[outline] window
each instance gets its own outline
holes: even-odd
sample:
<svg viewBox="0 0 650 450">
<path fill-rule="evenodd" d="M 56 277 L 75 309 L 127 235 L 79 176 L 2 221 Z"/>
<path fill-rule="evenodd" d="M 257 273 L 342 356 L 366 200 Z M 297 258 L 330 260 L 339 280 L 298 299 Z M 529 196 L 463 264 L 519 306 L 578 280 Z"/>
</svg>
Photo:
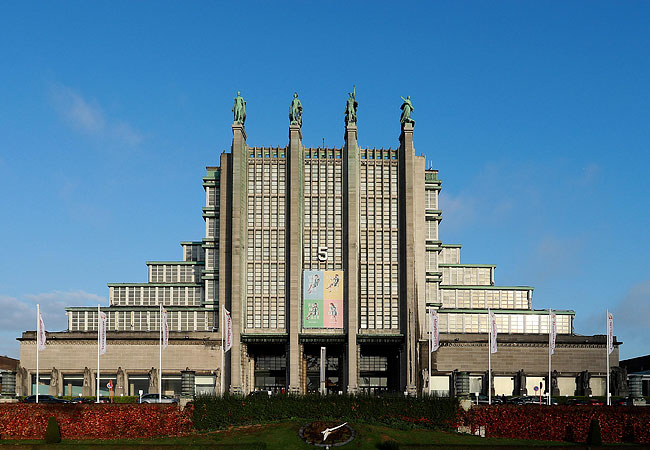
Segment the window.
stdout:
<svg viewBox="0 0 650 450">
<path fill-rule="evenodd" d="M 437 209 L 437 192 L 434 190 L 426 190 L 425 193 L 425 208 L 428 209 L 433 209 L 433 210 Z"/>
<path fill-rule="evenodd" d="M 534 315 L 530 314 L 525 316 L 525 328 L 526 326 L 525 332 L 528 333 L 540 333 L 539 322 L 540 317 L 538 315 Z"/>
<path fill-rule="evenodd" d="M 523 315 L 518 314 L 514 314 L 510 316 L 510 332 L 513 333 L 523 333 L 524 331 L 524 319 Z"/>
</svg>

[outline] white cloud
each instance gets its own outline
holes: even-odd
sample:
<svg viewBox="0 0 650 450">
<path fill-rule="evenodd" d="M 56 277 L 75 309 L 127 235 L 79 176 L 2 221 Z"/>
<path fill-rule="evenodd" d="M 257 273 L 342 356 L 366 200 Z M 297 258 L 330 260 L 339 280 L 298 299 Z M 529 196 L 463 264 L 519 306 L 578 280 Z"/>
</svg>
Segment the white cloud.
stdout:
<svg viewBox="0 0 650 450">
<path fill-rule="evenodd" d="M 0 347 L 0 354 L 6 353 L 10 356 L 18 354 L 19 342 L 12 340 L 22 335 L 22 331 L 32 331 L 36 329 L 36 305 L 39 305 L 47 331 L 62 331 L 67 329 L 67 318 L 65 314 L 65 306 L 93 306 L 99 303 L 107 306 L 107 298 L 80 290 L 56 291 L 34 294 L 24 294 L 19 298 L 8 296 L 0 295 L 0 333 L 0 339 L 2 343 Z"/>
<path fill-rule="evenodd" d="M 470 189 L 460 193 L 455 196 L 444 191 L 440 193 L 439 203 L 444 215 L 444 219 L 441 226 L 445 229 L 457 229 L 468 226 L 474 225 L 480 222 L 499 223 L 514 210 L 515 205 L 514 201 L 502 195 L 494 195 L 495 190 L 475 189 Z"/>
<path fill-rule="evenodd" d="M 647 330 L 650 320 L 650 279 L 632 286 L 620 303 L 612 310 L 616 318 L 616 322 L 620 324 L 625 328 L 632 328 L 642 330 Z"/>
<path fill-rule="evenodd" d="M 71 88 L 60 84 L 53 84 L 50 88 L 50 96 L 56 109 L 65 121 L 76 130 L 96 138 L 109 138 L 130 146 L 136 146 L 143 140 L 143 136 L 130 125 L 123 120 L 108 118 L 101 107 L 96 101 L 87 99 Z"/>
<path fill-rule="evenodd" d="M 143 139 L 142 135 L 132 128 L 128 123 L 124 122 L 117 122 L 111 126 L 111 133 L 122 141 L 132 146 L 135 146 L 141 143 Z"/>
<path fill-rule="evenodd" d="M 31 307 L 14 297 L 4 296 L 0 296 L 0 310 L 3 312 L 0 315 L 0 329 L 6 331 L 13 329 L 25 328 L 30 326 L 34 327 L 36 323 L 35 311 Z"/>
<path fill-rule="evenodd" d="M 456 197 L 442 190 L 439 197 L 439 201 L 440 207 L 443 211 L 444 215 L 444 226 L 454 228 L 474 222 L 476 219 L 477 205 L 478 199 L 465 193 L 460 193 Z"/>
<path fill-rule="evenodd" d="M 56 84 L 51 87 L 50 92 L 52 98 L 57 109 L 67 122 L 78 130 L 83 131 L 89 134 L 100 134 L 104 132 L 106 124 L 102 110 L 96 103 L 92 104 L 70 88 L 62 85 Z"/>
<path fill-rule="evenodd" d="M 12 358 L 19 359 L 19 342 L 15 339 L 19 336 L 9 332 L 0 331 L 0 356 L 7 356 Z"/>
<path fill-rule="evenodd" d="M 633 285 L 622 297 L 618 303 L 612 305 L 610 309 L 614 317 L 614 333 L 623 344 L 621 348 L 621 359 L 648 354 L 648 347 L 647 338 L 650 321 L 650 279 Z M 583 327 L 588 333 L 605 334 L 605 308 L 589 315 L 581 321 Z"/>
</svg>

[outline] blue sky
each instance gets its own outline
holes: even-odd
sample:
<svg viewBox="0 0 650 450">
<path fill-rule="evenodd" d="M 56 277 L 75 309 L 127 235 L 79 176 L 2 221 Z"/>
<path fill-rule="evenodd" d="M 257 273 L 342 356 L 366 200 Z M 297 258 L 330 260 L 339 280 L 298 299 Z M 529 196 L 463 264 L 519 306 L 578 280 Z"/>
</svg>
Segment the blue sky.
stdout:
<svg viewBox="0 0 650 450">
<path fill-rule="evenodd" d="M 649 2 L 452 2 L 301 2 L 297 4 L 274 2 L 12 2 L 0 6 L 0 230 L 0 354 L 17 357 L 19 332 L 35 328 L 35 303 L 41 303 L 48 330 L 65 330 L 64 305 L 107 304 L 107 282 L 146 281 L 146 260 L 180 259 L 180 240 L 200 240 L 204 231 L 201 209 L 204 199 L 201 181 L 206 165 L 218 165 L 219 154 L 230 147 L 233 96 L 240 89 L 248 103 L 247 132 L 249 145 L 285 145 L 288 137 L 288 108 L 293 91 L 298 91 L 304 107 L 304 145 L 342 146 L 344 101 L 353 84 L 357 88 L 360 146 L 398 146 L 400 96 L 410 95 L 414 105 L 416 151 L 431 160 L 443 179 L 441 239 L 447 243 L 463 243 L 462 262 L 497 264 L 497 285 L 535 285 L 534 308 L 575 309 L 577 334 L 604 333 L 605 308 L 613 310 L 623 358 L 650 353 L 646 339 L 650 313 L 649 226 L 650 61 Z"/>
</svg>

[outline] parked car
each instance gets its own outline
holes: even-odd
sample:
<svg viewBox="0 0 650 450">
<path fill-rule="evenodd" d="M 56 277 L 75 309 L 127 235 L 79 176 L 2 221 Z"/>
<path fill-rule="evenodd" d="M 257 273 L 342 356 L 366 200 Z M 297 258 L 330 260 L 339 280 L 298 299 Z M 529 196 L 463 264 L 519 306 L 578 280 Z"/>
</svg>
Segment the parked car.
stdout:
<svg viewBox="0 0 650 450">
<path fill-rule="evenodd" d="M 104 403 L 110 403 L 110 398 L 106 396 L 100 396 L 98 402 L 96 398 L 97 397 L 80 397 L 74 398 L 70 401 L 73 403 L 77 404 Z"/>
<path fill-rule="evenodd" d="M 646 400 L 643 398 L 639 398 L 635 399 L 632 397 L 628 397 L 612 400 L 612 405 L 619 406 L 643 406 L 648 404 Z"/>
<path fill-rule="evenodd" d="M 71 400 L 72 403 L 79 404 L 94 403 L 95 401 L 95 399 L 94 398 L 86 397 L 76 397 Z"/>
<path fill-rule="evenodd" d="M 148 393 L 150 394 L 145 394 L 139 399 L 138 403 L 177 403 L 180 401 L 176 398 L 171 396 L 166 395 L 162 395 L 161 398 L 158 394 Z"/>
<path fill-rule="evenodd" d="M 248 394 L 249 396 L 253 396 L 270 397 L 272 394 L 272 392 L 268 390 L 256 390 L 258 391 L 253 391 Z"/>
<path fill-rule="evenodd" d="M 39 394 L 38 399 L 38 403 L 51 404 L 67 403 L 71 403 L 69 400 L 61 399 L 51 395 L 43 395 Z M 36 395 L 32 395 L 27 397 L 22 401 L 25 403 L 36 403 Z"/>
<path fill-rule="evenodd" d="M 488 396 L 483 394 L 479 394 L 478 399 L 478 404 L 481 405 L 485 405 L 489 404 L 489 400 Z M 502 398 L 496 396 L 492 396 L 492 404 L 503 404 L 504 402 Z M 476 403 L 476 396 L 472 394 L 470 397 L 473 402 Z"/>
<path fill-rule="evenodd" d="M 579 406 L 602 406 L 604 405 L 604 401 L 602 400 L 591 398 L 582 399 L 578 398 L 573 398 L 575 399 L 569 399 L 566 404 L 568 405 Z"/>
<path fill-rule="evenodd" d="M 508 400 L 507 403 L 517 405 L 540 405 L 540 396 L 522 396 L 520 397 L 513 397 Z M 541 400 L 541 405 L 547 405 L 547 397 L 542 395 Z M 558 405 L 557 399 L 551 397 L 551 405 Z"/>
</svg>

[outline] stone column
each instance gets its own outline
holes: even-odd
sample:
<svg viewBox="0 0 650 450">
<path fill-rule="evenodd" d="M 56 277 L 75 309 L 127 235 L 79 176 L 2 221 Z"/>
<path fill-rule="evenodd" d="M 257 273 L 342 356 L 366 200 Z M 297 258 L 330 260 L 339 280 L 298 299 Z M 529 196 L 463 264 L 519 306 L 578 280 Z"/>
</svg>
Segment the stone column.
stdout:
<svg viewBox="0 0 650 450">
<path fill-rule="evenodd" d="M 416 222 L 415 211 L 415 154 L 413 143 L 413 124 L 404 123 L 400 137 L 399 160 L 400 179 L 399 200 L 399 211 L 400 221 L 399 225 L 400 255 L 400 296 L 401 318 L 400 330 L 405 336 L 404 344 L 405 348 L 404 354 L 405 360 L 401 361 L 402 373 L 402 387 L 411 395 L 417 395 L 417 346 L 418 332 L 416 319 L 418 314 L 417 303 L 415 254 L 417 246 L 423 244 L 415 242 L 415 226 Z"/>
<path fill-rule="evenodd" d="M 344 277 L 344 308 L 346 312 L 347 352 L 347 392 L 353 394 L 358 391 L 358 361 L 356 349 L 357 345 L 358 319 L 359 284 L 359 209 L 360 159 L 357 142 L 357 125 L 353 123 L 346 126 L 345 139 L 345 145 L 343 151 L 343 185 L 343 249 L 348 252 L 343 261 Z"/>
<path fill-rule="evenodd" d="M 248 148 L 246 142 L 246 134 L 243 124 L 233 123 L 232 128 L 233 133 L 231 174 L 232 186 L 231 234 L 232 238 L 231 247 L 231 272 L 230 283 L 231 287 L 230 304 L 230 309 L 232 320 L 233 343 L 230 352 L 230 391 L 234 394 L 242 394 L 242 377 L 241 332 L 244 318 L 246 286 L 246 262 L 247 228 L 246 224 L 247 218 L 247 170 Z"/>
<path fill-rule="evenodd" d="M 219 219 L 220 223 L 219 246 L 219 302 L 218 319 L 220 338 L 224 325 L 222 308 L 228 304 L 227 300 L 231 295 L 231 284 L 226 281 L 232 279 L 232 259 L 231 250 L 232 224 L 231 220 L 232 202 L 231 190 L 232 186 L 231 170 L 232 162 L 232 154 L 223 152 L 220 158 L 220 178 L 219 182 L 220 192 L 220 204 Z M 224 357 L 223 362 L 219 359 L 218 368 L 220 376 L 219 381 L 224 385 L 219 384 L 219 394 L 229 392 L 230 383 L 229 374 L 230 351 Z M 221 341 L 221 348 L 225 344 Z"/>
<path fill-rule="evenodd" d="M 286 234 L 286 296 L 287 302 L 286 309 L 288 316 L 286 321 L 288 328 L 288 385 L 290 393 L 301 393 L 300 372 L 300 354 L 299 335 L 301 328 L 302 272 L 303 200 L 304 155 L 301 129 L 299 125 L 293 124 L 289 126 L 289 145 L 287 151 L 287 174 L 286 215 L 287 219 Z"/>
</svg>

